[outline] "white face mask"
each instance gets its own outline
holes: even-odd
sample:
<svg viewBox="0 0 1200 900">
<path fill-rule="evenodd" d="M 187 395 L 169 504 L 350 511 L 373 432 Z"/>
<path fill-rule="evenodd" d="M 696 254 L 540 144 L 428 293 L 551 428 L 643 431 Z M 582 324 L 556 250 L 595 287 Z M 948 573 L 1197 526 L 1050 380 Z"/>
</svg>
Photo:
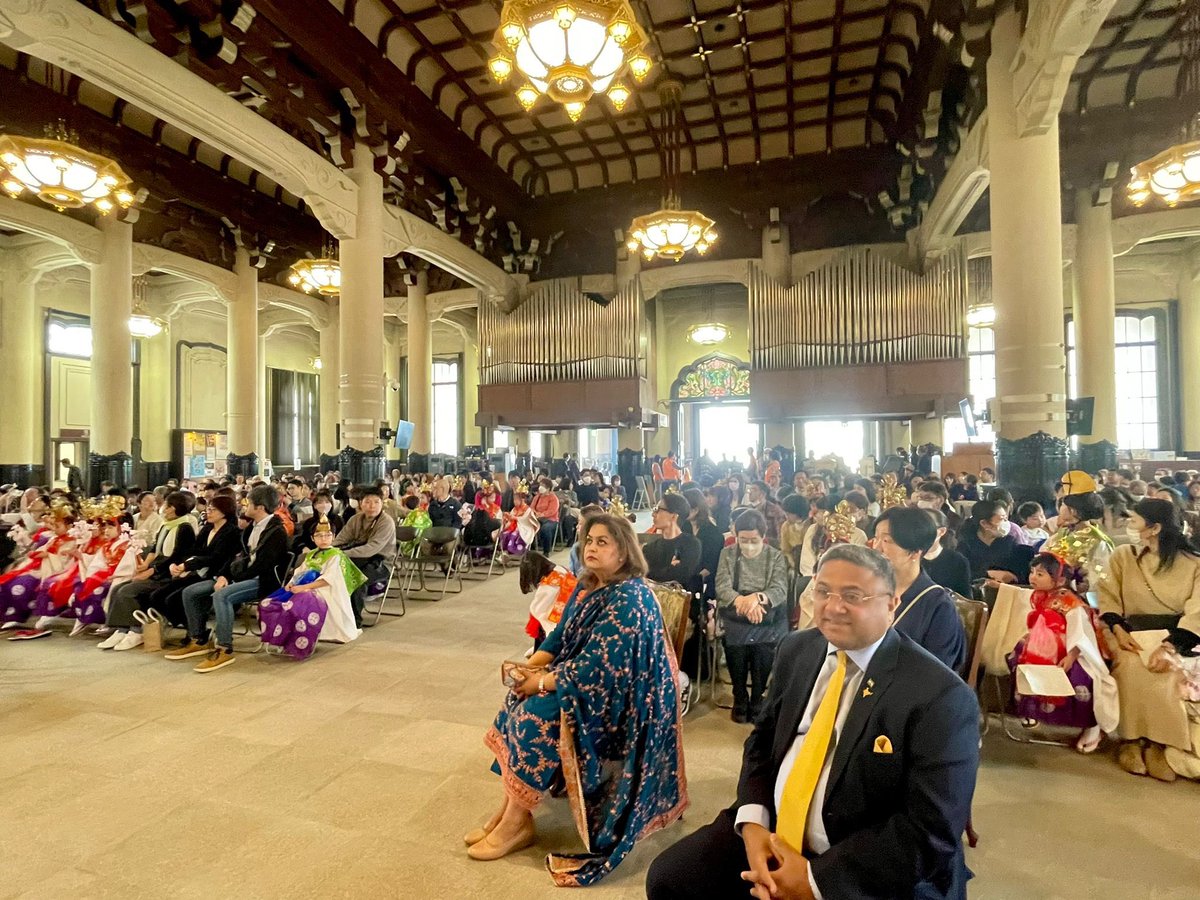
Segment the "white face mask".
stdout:
<svg viewBox="0 0 1200 900">
<path fill-rule="evenodd" d="M 940 504 L 935 501 L 925 500 L 919 500 L 916 504 L 918 508 L 929 510 L 939 510 Z"/>
<path fill-rule="evenodd" d="M 540 486 L 538 490 L 539 494 L 544 494 L 548 492 L 548 488 L 544 486 Z"/>
<path fill-rule="evenodd" d="M 749 540 L 745 541 L 739 540 L 738 545 L 741 552 L 747 559 L 754 559 L 762 553 L 764 546 L 763 540 Z"/>
<path fill-rule="evenodd" d="M 994 528 L 999 537 L 1005 537 L 1010 533 L 1011 523 L 1008 519 L 1002 519 L 999 524 Z"/>
<path fill-rule="evenodd" d="M 316 512 L 320 514 L 328 514 L 331 508 L 330 504 L 326 503 L 320 503 L 315 506 Z"/>
<path fill-rule="evenodd" d="M 1141 531 L 1133 526 L 1127 526 L 1126 531 L 1131 543 L 1135 545 L 1142 545 Z"/>
<path fill-rule="evenodd" d="M 581 483 L 585 485 L 590 485 L 592 482 L 592 478 L 589 476 L 585 476 L 581 478 Z"/>
</svg>

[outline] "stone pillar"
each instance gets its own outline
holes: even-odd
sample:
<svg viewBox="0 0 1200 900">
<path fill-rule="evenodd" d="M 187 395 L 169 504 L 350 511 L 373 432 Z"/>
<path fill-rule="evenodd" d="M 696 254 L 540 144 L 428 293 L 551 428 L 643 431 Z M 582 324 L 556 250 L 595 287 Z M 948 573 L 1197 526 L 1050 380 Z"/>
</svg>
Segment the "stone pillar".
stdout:
<svg viewBox="0 0 1200 900">
<path fill-rule="evenodd" d="M 90 441 L 88 490 L 93 493 L 98 491 L 100 482 L 106 479 L 121 487 L 132 482 L 133 393 L 132 389 L 131 338 L 128 321 L 132 311 L 133 289 L 132 264 L 132 225 L 110 217 L 99 217 L 97 224 L 102 236 L 101 259 L 91 270 L 90 321 L 93 339 L 91 367 Z"/>
<path fill-rule="evenodd" d="M 1112 233 L 1112 213 L 1110 204 L 1094 205 L 1092 189 L 1079 189 L 1075 197 L 1076 240 L 1074 305 L 1073 309 L 1077 392 L 1079 397 L 1094 397 L 1093 430 L 1080 438 L 1079 464 L 1085 471 L 1095 472 L 1102 468 L 1116 468 L 1117 460 L 1115 350 L 1115 290 Z"/>
<path fill-rule="evenodd" d="M 256 438 L 256 445 L 259 450 L 260 461 L 268 458 L 267 421 L 269 412 L 267 408 L 267 335 L 259 334 L 257 338 L 255 376 Z M 291 460 L 279 461 L 272 460 L 272 464 L 281 468 L 291 468 Z"/>
<path fill-rule="evenodd" d="M 1181 449 L 1191 451 L 1200 451 L 1200 356 L 1193 351 L 1180 353 L 1180 375 L 1182 424 L 1181 431 L 1183 445 Z M 1178 276 L 1178 306 L 1180 318 L 1180 331 L 1179 346 L 1183 348 L 1200 348 L 1200 284 L 1192 254 L 1187 254 Z"/>
<path fill-rule="evenodd" d="M 997 447 L 998 479 L 1017 498 L 1051 502 L 1053 484 L 1068 466 L 1065 413 L 1064 353 L 1061 339 L 1063 302 L 1059 142 L 1057 120 L 1042 134 L 1020 136 L 1015 105 L 1013 66 L 1021 36 L 1019 12 L 1009 7 L 997 17 L 992 33 L 992 52 L 987 64 L 992 252 L 996 348 L 997 394 L 1000 410 Z"/>
<path fill-rule="evenodd" d="M 144 474 L 138 474 L 139 485 L 148 489 L 165 483 L 170 476 L 171 453 L 173 344 L 170 322 L 161 333 L 153 337 L 141 339 L 140 400 L 141 463 L 144 467 Z"/>
<path fill-rule="evenodd" d="M 322 459 L 322 472 L 337 467 L 336 459 L 340 448 L 338 439 L 339 411 L 339 388 L 341 376 L 339 345 L 339 317 L 335 314 L 328 323 L 322 327 L 319 336 L 319 352 L 322 363 L 320 374 L 320 451 Z"/>
<path fill-rule="evenodd" d="M 41 361 L 42 341 L 38 333 L 38 315 L 35 290 L 40 273 L 24 264 L 15 253 L 4 253 L 0 272 L 0 358 L 3 362 L 4 383 L 3 424 L 0 428 L 0 482 L 14 482 L 23 487 L 46 482 L 44 467 L 35 447 L 35 436 L 42 431 L 36 395 L 37 368 Z"/>
<path fill-rule="evenodd" d="M 342 449 L 339 461 L 341 476 L 358 483 L 382 478 L 385 459 L 378 432 L 383 420 L 384 365 L 380 334 L 384 319 L 383 286 L 383 184 L 374 167 L 374 156 L 365 144 L 357 144 L 354 153 L 354 164 L 351 175 L 358 188 L 356 238 L 341 241 L 342 288 L 340 297 L 339 392 Z"/>
<path fill-rule="evenodd" d="M 788 225 L 781 223 L 765 225 L 762 234 L 762 265 L 764 273 L 777 283 L 786 286 L 791 286 L 790 230 Z"/>
<path fill-rule="evenodd" d="M 235 288 L 228 304 L 227 327 L 227 422 L 228 462 L 230 475 L 258 475 L 257 441 L 259 361 L 258 354 L 258 270 L 252 266 L 246 249 L 238 246 L 235 257 Z"/>
<path fill-rule="evenodd" d="M 462 364 L 462 393 L 463 403 L 462 446 L 480 443 L 480 429 L 476 422 L 479 406 L 479 352 L 476 335 L 468 334 L 464 336 Z M 550 435 L 545 435 L 548 456 L 550 447 Z"/>
<path fill-rule="evenodd" d="M 428 457 L 432 448 L 432 346 L 427 297 L 428 274 L 422 269 L 416 276 L 416 283 L 408 286 L 407 295 L 407 402 L 408 419 L 414 423 L 413 439 L 408 456 L 408 471 L 428 471 Z"/>
<path fill-rule="evenodd" d="M 390 322 L 383 330 L 383 351 L 387 383 L 385 391 L 385 408 L 384 417 L 388 426 L 393 429 L 401 417 L 401 396 L 398 389 L 392 387 L 399 384 L 400 368 L 400 360 L 398 327 Z M 401 451 L 393 447 L 393 442 L 389 441 L 385 449 L 388 471 L 399 463 Z"/>
</svg>

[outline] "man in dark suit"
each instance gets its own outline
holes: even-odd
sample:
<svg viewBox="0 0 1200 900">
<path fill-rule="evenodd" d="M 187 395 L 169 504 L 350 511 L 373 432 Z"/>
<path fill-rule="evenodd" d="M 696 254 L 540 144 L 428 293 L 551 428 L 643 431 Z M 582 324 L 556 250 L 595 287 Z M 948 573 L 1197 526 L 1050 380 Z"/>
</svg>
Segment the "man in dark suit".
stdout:
<svg viewBox="0 0 1200 900">
<path fill-rule="evenodd" d="M 881 554 L 859 545 L 837 545 L 826 552 L 814 578 L 814 629 L 790 634 L 779 645 L 768 701 L 746 744 L 736 803 L 707 825 L 658 856 L 649 870 L 646 890 L 650 900 L 719 900 L 749 895 L 764 900 L 860 900 L 892 898 L 964 900 L 968 876 L 960 840 L 969 815 L 978 761 L 978 706 L 973 692 L 949 669 L 891 626 L 898 601 L 893 568 Z"/>
</svg>

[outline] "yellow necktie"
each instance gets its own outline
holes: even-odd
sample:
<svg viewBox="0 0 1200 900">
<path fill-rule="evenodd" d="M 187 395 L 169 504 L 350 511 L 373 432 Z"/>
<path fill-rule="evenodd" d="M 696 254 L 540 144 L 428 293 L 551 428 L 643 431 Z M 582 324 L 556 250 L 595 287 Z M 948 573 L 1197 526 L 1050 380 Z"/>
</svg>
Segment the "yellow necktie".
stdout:
<svg viewBox="0 0 1200 900">
<path fill-rule="evenodd" d="M 776 832 L 797 851 L 803 851 L 808 812 L 816 789 L 833 734 L 846 673 L 847 657 L 843 651 L 837 651 L 837 664 L 785 783 L 778 812 Z"/>
</svg>

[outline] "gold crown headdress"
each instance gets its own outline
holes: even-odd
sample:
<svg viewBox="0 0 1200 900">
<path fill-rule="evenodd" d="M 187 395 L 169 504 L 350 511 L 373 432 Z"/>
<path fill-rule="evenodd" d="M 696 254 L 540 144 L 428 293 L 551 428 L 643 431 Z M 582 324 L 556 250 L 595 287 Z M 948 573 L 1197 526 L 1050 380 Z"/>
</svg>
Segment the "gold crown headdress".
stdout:
<svg viewBox="0 0 1200 900">
<path fill-rule="evenodd" d="M 883 476 L 877 494 L 881 510 L 905 505 L 907 501 L 907 492 L 898 482 L 896 474 L 889 472 Z"/>
<path fill-rule="evenodd" d="M 621 518 L 627 518 L 627 509 L 623 501 L 619 497 L 615 497 L 610 501 L 609 512 L 614 515 Z"/>
<path fill-rule="evenodd" d="M 529 486 L 526 480 L 521 479 L 514 493 L 529 494 Z"/>
<path fill-rule="evenodd" d="M 49 508 L 49 513 L 57 519 L 63 519 L 75 516 L 75 510 L 71 503 L 59 495 L 51 500 Z"/>
<path fill-rule="evenodd" d="M 855 527 L 854 520 L 855 509 L 848 501 L 842 500 L 837 505 L 835 510 L 828 515 L 824 523 L 826 532 L 834 542 L 849 543 Z"/>
<path fill-rule="evenodd" d="M 452 490 L 461 491 L 465 488 L 466 482 L 466 477 L 459 475 L 453 479 L 452 486 Z"/>
<path fill-rule="evenodd" d="M 328 517 L 322 514 L 319 518 L 317 523 L 313 530 L 313 535 L 325 533 L 332 534 L 332 529 Z"/>
</svg>

